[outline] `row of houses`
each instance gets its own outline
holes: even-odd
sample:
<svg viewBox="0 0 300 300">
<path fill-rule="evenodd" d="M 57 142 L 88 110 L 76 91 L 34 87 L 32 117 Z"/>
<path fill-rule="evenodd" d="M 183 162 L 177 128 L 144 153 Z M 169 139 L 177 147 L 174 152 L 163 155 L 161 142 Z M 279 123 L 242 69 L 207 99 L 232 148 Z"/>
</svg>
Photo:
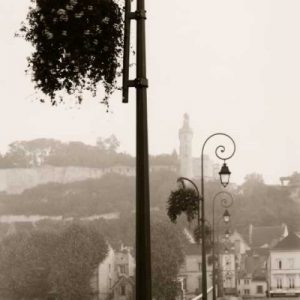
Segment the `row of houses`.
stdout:
<svg viewBox="0 0 300 300">
<path fill-rule="evenodd" d="M 219 292 L 225 294 L 235 294 L 244 297 L 256 297 L 292 295 L 300 295 L 300 238 L 298 234 L 288 231 L 287 225 L 283 224 L 279 226 L 249 226 L 247 232 L 234 230 L 229 239 L 220 241 L 222 246 L 219 251 L 217 271 Z M 97 268 L 91 281 L 95 300 L 130 300 L 134 299 L 135 282 L 134 284 L 135 264 L 133 249 L 122 246 L 115 248 L 110 247 L 106 258 Z M 181 288 L 181 294 L 179 298 L 187 300 L 192 299 L 201 293 L 202 277 L 202 266 L 201 247 L 195 243 L 192 235 L 186 230 L 187 241 L 184 249 L 185 255 L 184 263 L 182 264 L 178 278 Z M 207 269 L 207 279 L 208 287 L 212 287 L 212 263 L 208 254 Z M 15 226 L 10 225 L 7 230 L 6 235 L 14 234 L 16 230 Z"/>
<path fill-rule="evenodd" d="M 240 233 L 237 229 L 233 232 L 228 240 L 222 240 L 218 256 L 217 277 L 219 295 L 238 295 L 244 298 L 300 295 L 300 239 L 299 235 L 293 232 L 288 232 L 287 225 L 283 224 L 279 226 L 249 226 L 247 232 Z M 182 295 L 180 299 L 192 299 L 201 293 L 202 276 L 201 269 L 202 260 L 200 247 L 193 241 L 189 234 L 189 242 L 185 248 L 185 261 L 181 268 L 178 280 L 181 284 Z M 212 263 L 208 258 L 207 265 L 207 277 L 208 287 L 212 286 Z"/>
<path fill-rule="evenodd" d="M 247 234 L 235 230 L 227 241 L 222 241 L 222 246 L 218 258 L 218 288 L 220 293 L 225 294 L 238 295 L 244 298 L 251 297 L 258 297 L 292 295 L 300 295 L 300 238 L 296 233 L 288 232 L 287 225 L 283 224 L 279 226 L 249 226 Z M 95 290 L 95 299 L 133 300 L 135 262 L 131 250 L 123 247 L 119 252 L 111 248 L 108 255 L 95 272 L 93 283 Z M 178 298 L 187 300 L 192 299 L 201 293 L 202 277 L 202 260 L 200 248 L 188 234 L 188 241 L 185 246 L 185 258 L 178 277 L 181 288 L 181 294 Z M 212 263 L 208 258 L 207 267 L 207 279 L 208 287 L 212 287 Z"/>
<path fill-rule="evenodd" d="M 298 234 L 294 232 L 288 232 L 287 225 L 283 224 L 279 226 L 249 226 L 248 234 L 244 235 L 235 230 L 231 236 L 229 241 L 235 246 L 230 249 L 235 261 L 235 269 L 236 279 L 235 286 L 237 294 L 245 298 L 250 297 L 280 296 L 291 295 L 300 295 L 300 238 Z"/>
</svg>

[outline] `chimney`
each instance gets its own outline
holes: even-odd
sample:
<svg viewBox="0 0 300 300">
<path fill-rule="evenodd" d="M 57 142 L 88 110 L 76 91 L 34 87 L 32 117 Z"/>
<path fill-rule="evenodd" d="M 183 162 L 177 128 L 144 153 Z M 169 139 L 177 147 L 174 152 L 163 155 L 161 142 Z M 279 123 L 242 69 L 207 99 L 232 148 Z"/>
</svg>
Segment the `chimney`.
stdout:
<svg viewBox="0 0 300 300">
<path fill-rule="evenodd" d="M 251 245 L 253 240 L 252 241 L 253 233 L 253 226 L 251 223 L 249 226 L 249 245 Z"/>
</svg>

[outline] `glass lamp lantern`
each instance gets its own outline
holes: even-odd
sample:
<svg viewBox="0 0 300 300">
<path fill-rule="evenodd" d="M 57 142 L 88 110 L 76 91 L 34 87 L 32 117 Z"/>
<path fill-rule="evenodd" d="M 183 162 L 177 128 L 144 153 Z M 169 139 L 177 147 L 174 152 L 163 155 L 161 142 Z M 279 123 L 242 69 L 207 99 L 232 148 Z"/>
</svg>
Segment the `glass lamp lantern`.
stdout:
<svg viewBox="0 0 300 300">
<path fill-rule="evenodd" d="M 230 221 L 230 214 L 228 210 L 226 209 L 223 215 L 224 222 L 227 223 Z"/>
<path fill-rule="evenodd" d="M 225 162 L 224 162 L 220 171 L 219 172 L 220 179 L 221 183 L 223 186 L 223 187 L 227 187 L 227 186 L 229 183 L 231 173 L 228 167 Z"/>
</svg>

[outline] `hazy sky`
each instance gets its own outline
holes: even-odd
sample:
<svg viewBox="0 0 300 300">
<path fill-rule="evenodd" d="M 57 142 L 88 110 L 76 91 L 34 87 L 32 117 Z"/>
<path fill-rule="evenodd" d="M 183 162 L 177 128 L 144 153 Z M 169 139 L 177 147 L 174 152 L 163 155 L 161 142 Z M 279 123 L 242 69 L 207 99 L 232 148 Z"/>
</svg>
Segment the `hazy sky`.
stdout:
<svg viewBox="0 0 300 300">
<path fill-rule="evenodd" d="M 246 174 L 253 172 L 262 173 L 267 183 L 278 183 L 278 178 L 300 169 L 300 136 L 299 132 L 300 98 L 300 20 L 299 16 L 300 0 L 225 0 L 214 1 L 190 0 L 146 0 L 148 14 L 147 29 L 148 73 L 150 84 L 148 96 L 149 100 L 149 141 L 150 153 L 155 154 L 163 152 L 170 153 L 174 148 L 178 149 L 178 130 L 182 123 L 182 117 L 185 112 L 189 114 L 194 132 L 193 152 L 197 157 L 205 137 L 217 131 L 223 131 L 235 138 L 237 145 L 237 152 L 230 163 L 234 181 L 240 182 Z M 85 104 L 79 108 L 71 108 L 64 106 L 56 108 L 34 101 L 34 90 L 29 76 L 25 76 L 26 58 L 32 49 L 23 39 L 13 37 L 26 15 L 29 0 L 0 1 L 0 36 L 1 40 L 0 57 L 1 72 L 0 77 L 1 104 L 0 115 L 0 151 L 5 152 L 8 144 L 14 140 L 50 137 L 65 140 L 79 140 L 93 144 L 98 136 L 108 136 L 114 132 L 121 142 L 122 150 L 135 154 L 135 95 L 131 94 L 130 104 L 122 104 L 120 95 L 116 94 L 111 101 L 111 113 L 106 113 L 105 107 L 92 100 L 87 99 Z M 213 149 L 207 148 L 208 154 L 213 154 Z"/>
</svg>

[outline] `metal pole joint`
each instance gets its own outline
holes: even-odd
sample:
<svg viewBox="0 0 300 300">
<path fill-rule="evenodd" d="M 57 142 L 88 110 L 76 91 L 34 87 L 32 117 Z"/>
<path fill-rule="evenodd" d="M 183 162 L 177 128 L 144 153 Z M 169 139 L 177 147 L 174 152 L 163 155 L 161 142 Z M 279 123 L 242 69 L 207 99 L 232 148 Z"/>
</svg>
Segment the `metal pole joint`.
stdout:
<svg viewBox="0 0 300 300">
<path fill-rule="evenodd" d="M 141 19 L 145 19 L 145 20 L 147 19 L 146 14 L 146 10 L 137 10 L 137 11 L 129 13 L 129 19 L 139 20 Z"/>
<path fill-rule="evenodd" d="M 128 85 L 127 85 L 128 87 L 143 88 L 148 88 L 148 82 L 147 78 L 143 78 L 139 77 L 134 80 L 130 80 L 128 81 Z"/>
</svg>

